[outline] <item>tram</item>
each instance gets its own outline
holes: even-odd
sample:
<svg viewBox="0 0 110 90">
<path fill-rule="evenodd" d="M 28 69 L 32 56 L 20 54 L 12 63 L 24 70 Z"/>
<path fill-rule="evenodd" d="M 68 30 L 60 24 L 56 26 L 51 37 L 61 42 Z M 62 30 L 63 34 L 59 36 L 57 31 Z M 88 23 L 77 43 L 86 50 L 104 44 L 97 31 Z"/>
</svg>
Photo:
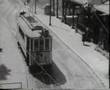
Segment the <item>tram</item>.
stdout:
<svg viewBox="0 0 110 90">
<path fill-rule="evenodd" d="M 20 13 L 20 15 L 17 19 L 18 31 L 17 36 L 18 44 L 22 51 L 26 59 L 27 65 L 29 65 L 29 67 L 37 65 L 43 66 L 41 65 L 49 65 L 53 63 L 52 58 L 52 37 L 49 32 L 49 31 L 44 28 L 32 15 L 28 15 L 25 13 Z"/>
</svg>

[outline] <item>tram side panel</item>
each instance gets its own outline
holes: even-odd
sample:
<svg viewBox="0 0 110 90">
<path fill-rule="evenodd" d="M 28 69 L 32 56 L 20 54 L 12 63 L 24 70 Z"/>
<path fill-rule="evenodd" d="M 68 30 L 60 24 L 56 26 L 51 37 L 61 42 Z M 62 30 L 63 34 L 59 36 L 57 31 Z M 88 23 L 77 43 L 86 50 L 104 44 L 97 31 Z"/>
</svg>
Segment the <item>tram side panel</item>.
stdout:
<svg viewBox="0 0 110 90">
<path fill-rule="evenodd" d="M 26 36 L 22 30 L 22 29 L 19 25 L 18 27 L 18 32 L 17 36 L 18 44 L 19 44 L 21 49 L 22 49 L 23 53 L 25 56 L 26 57 L 27 57 L 26 50 L 26 43 L 25 42 L 27 38 L 26 37 Z"/>
</svg>

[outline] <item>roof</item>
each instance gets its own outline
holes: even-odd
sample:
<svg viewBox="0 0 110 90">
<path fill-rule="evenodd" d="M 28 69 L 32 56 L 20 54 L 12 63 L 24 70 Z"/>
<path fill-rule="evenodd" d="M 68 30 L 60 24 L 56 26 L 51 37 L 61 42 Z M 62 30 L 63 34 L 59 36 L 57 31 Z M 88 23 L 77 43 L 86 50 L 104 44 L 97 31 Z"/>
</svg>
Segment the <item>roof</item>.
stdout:
<svg viewBox="0 0 110 90">
<path fill-rule="evenodd" d="M 110 14 L 109 11 L 109 5 L 101 4 L 103 5 L 94 5 L 95 9 L 104 13 L 105 14 Z"/>
<path fill-rule="evenodd" d="M 93 4 L 95 9 L 104 13 L 104 14 L 109 14 L 109 0 L 70 0 L 74 2 L 80 3 L 79 4 L 83 4 L 83 5 L 86 4 L 86 3 Z M 105 1 L 105 2 L 104 1 Z M 104 3 L 103 2 L 104 2 Z M 103 4 L 102 4 L 103 3 Z"/>
<path fill-rule="evenodd" d="M 105 2 L 103 3 L 105 4 L 98 5 L 94 5 L 95 8 L 100 11 L 104 13 L 105 14 L 110 14 L 109 9 L 109 0 Z"/>
<path fill-rule="evenodd" d="M 76 2 L 80 4 L 84 4 L 87 3 L 95 5 L 93 4 L 98 5 L 99 5 L 106 1 L 107 2 L 109 2 L 109 0 L 69 0 L 75 2 Z"/>
</svg>

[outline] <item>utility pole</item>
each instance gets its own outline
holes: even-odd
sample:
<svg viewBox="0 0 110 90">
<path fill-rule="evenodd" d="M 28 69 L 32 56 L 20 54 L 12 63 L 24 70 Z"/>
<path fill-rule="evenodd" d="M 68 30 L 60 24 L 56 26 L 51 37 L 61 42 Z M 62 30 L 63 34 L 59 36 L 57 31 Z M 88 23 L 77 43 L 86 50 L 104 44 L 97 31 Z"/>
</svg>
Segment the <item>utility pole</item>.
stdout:
<svg viewBox="0 0 110 90">
<path fill-rule="evenodd" d="M 57 0 L 56 5 L 57 3 L 56 15 L 57 13 L 57 19 L 58 17 L 58 13 L 59 5 L 59 1 Z"/>
<path fill-rule="evenodd" d="M 110 87 L 110 55 L 109 57 L 109 89 Z M 109 52 L 110 52 L 110 51 L 109 50 Z"/>
<path fill-rule="evenodd" d="M 35 15 L 36 13 L 36 0 L 35 1 Z"/>
<path fill-rule="evenodd" d="M 55 0 L 51 0 L 53 1 L 53 14 L 55 14 Z"/>
<path fill-rule="evenodd" d="M 62 22 L 65 22 L 65 6 L 64 3 L 65 5 L 65 0 L 62 0 Z"/>
<path fill-rule="evenodd" d="M 51 0 L 50 1 L 50 10 L 49 8 L 50 12 L 50 13 L 49 17 L 50 15 L 49 22 L 50 27 L 51 25 L 51 6 L 52 8 L 51 3 L 52 3 Z"/>
</svg>

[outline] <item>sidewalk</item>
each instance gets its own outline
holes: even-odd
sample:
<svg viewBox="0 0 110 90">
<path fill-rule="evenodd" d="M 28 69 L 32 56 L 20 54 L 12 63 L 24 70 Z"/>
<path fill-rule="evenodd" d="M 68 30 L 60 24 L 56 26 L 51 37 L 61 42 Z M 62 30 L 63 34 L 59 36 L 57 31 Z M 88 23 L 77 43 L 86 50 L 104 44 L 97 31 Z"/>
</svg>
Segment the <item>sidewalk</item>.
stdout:
<svg viewBox="0 0 110 90">
<path fill-rule="evenodd" d="M 21 52 L 17 49 L 17 45 L 15 40 L 13 36 L 12 34 L 11 36 L 11 30 L 10 32 L 11 28 L 9 26 L 8 28 L 8 23 L 6 23 L 4 19 L 2 21 L 1 19 L 2 23 L 0 22 L 0 29 L 1 27 L 0 32 L 0 45 L 2 49 L 3 47 L 3 51 L 0 55 L 0 89 L 9 89 L 16 88 L 14 89 L 21 88 L 26 88 L 27 86 L 26 81 L 27 83 L 26 76 L 26 66 L 22 56 L 23 55 L 19 53 Z"/>
<path fill-rule="evenodd" d="M 93 45 L 90 47 L 83 46 L 81 39 L 82 38 L 81 35 L 80 35 L 77 33 L 75 33 L 75 30 L 70 28 L 68 25 L 66 25 L 60 21 L 60 20 L 55 17 L 52 17 L 52 26 L 49 26 L 49 16 L 43 15 L 36 15 L 36 18 L 39 20 L 47 27 L 55 34 L 56 34 L 58 38 L 64 42 L 64 44 L 68 46 L 68 48 L 69 48 L 79 56 L 84 62 L 85 63 L 89 66 L 100 80 L 105 86 L 107 88 L 109 87 L 108 72 L 108 62 L 109 60 L 103 56 L 98 52 L 94 50 L 94 45 Z"/>
</svg>

